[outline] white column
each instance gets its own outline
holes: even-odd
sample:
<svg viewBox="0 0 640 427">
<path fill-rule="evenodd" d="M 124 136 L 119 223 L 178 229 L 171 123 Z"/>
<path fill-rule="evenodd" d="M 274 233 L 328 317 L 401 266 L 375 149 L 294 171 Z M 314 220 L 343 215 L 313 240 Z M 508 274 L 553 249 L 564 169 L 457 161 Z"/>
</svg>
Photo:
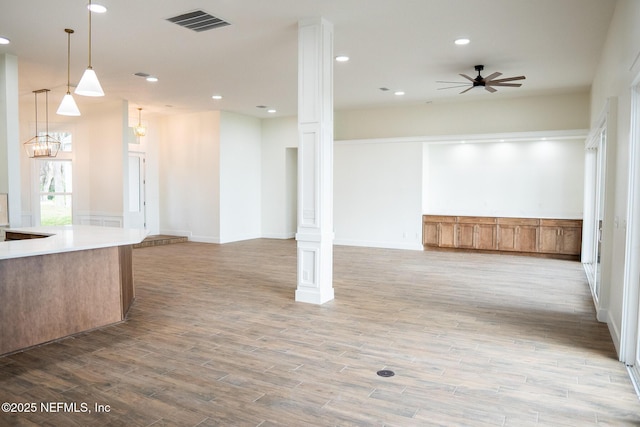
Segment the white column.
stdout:
<svg viewBox="0 0 640 427">
<path fill-rule="evenodd" d="M 296 237 L 297 243 L 297 288 L 295 296 L 296 301 L 318 304 L 322 304 L 334 298 L 334 292 L 332 284 L 333 274 L 333 71 L 333 25 L 322 18 L 299 21 L 298 36 L 298 128 L 299 134 L 298 157 L 298 225 Z"/>
<path fill-rule="evenodd" d="M 20 156 L 22 147 L 19 141 L 18 90 L 18 60 L 16 56 L 8 54 L 0 54 L 0 193 L 8 193 L 8 207 L 9 223 L 11 227 L 21 227 L 21 209 Z"/>
</svg>

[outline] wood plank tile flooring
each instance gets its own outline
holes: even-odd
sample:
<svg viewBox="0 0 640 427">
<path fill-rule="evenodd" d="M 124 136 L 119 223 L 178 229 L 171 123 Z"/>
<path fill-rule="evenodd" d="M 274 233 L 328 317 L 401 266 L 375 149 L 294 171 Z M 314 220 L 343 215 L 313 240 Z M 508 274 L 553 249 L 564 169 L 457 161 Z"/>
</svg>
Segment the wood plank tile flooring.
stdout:
<svg viewBox="0 0 640 427">
<path fill-rule="evenodd" d="M 334 283 L 336 299 L 321 306 L 293 302 L 296 282 L 296 242 L 263 239 L 220 245 L 189 242 L 134 250 L 136 298 L 126 322 L 0 358 L 0 402 L 37 403 L 35 413 L 0 413 L 0 425 L 23 426 L 535 426 L 640 426 L 640 404 L 624 366 L 617 361 L 606 325 L 597 322 L 582 267 L 576 262 L 500 255 L 407 251 L 336 246 L 334 252 Z M 45 412 L 40 404 L 58 402 L 57 412 Z M 396 372 L 394 377 L 385 378 L 375 375 L 382 368 Z"/>
</svg>

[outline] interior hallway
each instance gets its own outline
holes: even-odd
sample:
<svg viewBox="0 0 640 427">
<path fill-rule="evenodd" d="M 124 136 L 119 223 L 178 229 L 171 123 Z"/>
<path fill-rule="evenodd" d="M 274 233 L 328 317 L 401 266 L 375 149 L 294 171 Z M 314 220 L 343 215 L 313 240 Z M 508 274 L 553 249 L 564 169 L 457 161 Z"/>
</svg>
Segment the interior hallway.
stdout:
<svg viewBox="0 0 640 427">
<path fill-rule="evenodd" d="M 136 300 L 125 322 L 0 359 L 0 398 L 1 402 L 86 402 L 91 412 L 0 414 L 0 425 L 253 426 L 415 426 L 535 426 L 640 425 L 640 405 L 624 365 L 617 361 L 607 326 L 597 322 L 581 263 L 514 256 L 412 251 L 336 246 L 334 250 L 334 284 L 336 299 L 321 306 L 293 302 L 296 285 L 296 246 L 293 240 L 258 240 L 223 244 L 180 243 L 134 250 Z M 94 404 L 109 405 L 110 412 L 94 413 Z M 387 379 L 375 375 L 384 368 L 396 373 Z"/>
</svg>

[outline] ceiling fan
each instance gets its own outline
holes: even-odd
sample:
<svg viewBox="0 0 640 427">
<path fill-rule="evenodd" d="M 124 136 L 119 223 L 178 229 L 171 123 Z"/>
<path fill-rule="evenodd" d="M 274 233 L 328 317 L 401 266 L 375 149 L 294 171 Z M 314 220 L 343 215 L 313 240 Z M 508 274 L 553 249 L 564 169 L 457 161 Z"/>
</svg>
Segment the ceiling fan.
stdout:
<svg viewBox="0 0 640 427">
<path fill-rule="evenodd" d="M 520 87 L 522 83 L 508 83 L 519 80 L 524 80 L 526 76 L 521 76 L 498 79 L 503 73 L 495 72 L 486 77 L 481 77 L 481 72 L 484 68 L 484 65 L 476 65 L 474 68 L 478 73 L 477 77 L 473 78 L 465 74 L 459 74 L 470 82 L 457 82 L 439 81 L 436 83 L 443 83 L 456 84 L 456 86 L 451 86 L 438 89 L 447 89 L 471 86 L 459 93 L 462 94 L 478 86 L 484 87 L 488 91 L 492 93 L 497 91 L 496 87 Z"/>
</svg>

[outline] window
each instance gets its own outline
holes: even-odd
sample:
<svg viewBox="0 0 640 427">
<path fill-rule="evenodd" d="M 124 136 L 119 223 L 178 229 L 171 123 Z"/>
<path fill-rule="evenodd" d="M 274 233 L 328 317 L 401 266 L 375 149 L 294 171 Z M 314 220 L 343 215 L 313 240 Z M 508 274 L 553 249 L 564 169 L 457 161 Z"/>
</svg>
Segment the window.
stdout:
<svg viewBox="0 0 640 427">
<path fill-rule="evenodd" d="M 72 224 L 72 162 L 69 160 L 38 160 L 39 184 L 40 225 L 68 225 Z"/>
</svg>

